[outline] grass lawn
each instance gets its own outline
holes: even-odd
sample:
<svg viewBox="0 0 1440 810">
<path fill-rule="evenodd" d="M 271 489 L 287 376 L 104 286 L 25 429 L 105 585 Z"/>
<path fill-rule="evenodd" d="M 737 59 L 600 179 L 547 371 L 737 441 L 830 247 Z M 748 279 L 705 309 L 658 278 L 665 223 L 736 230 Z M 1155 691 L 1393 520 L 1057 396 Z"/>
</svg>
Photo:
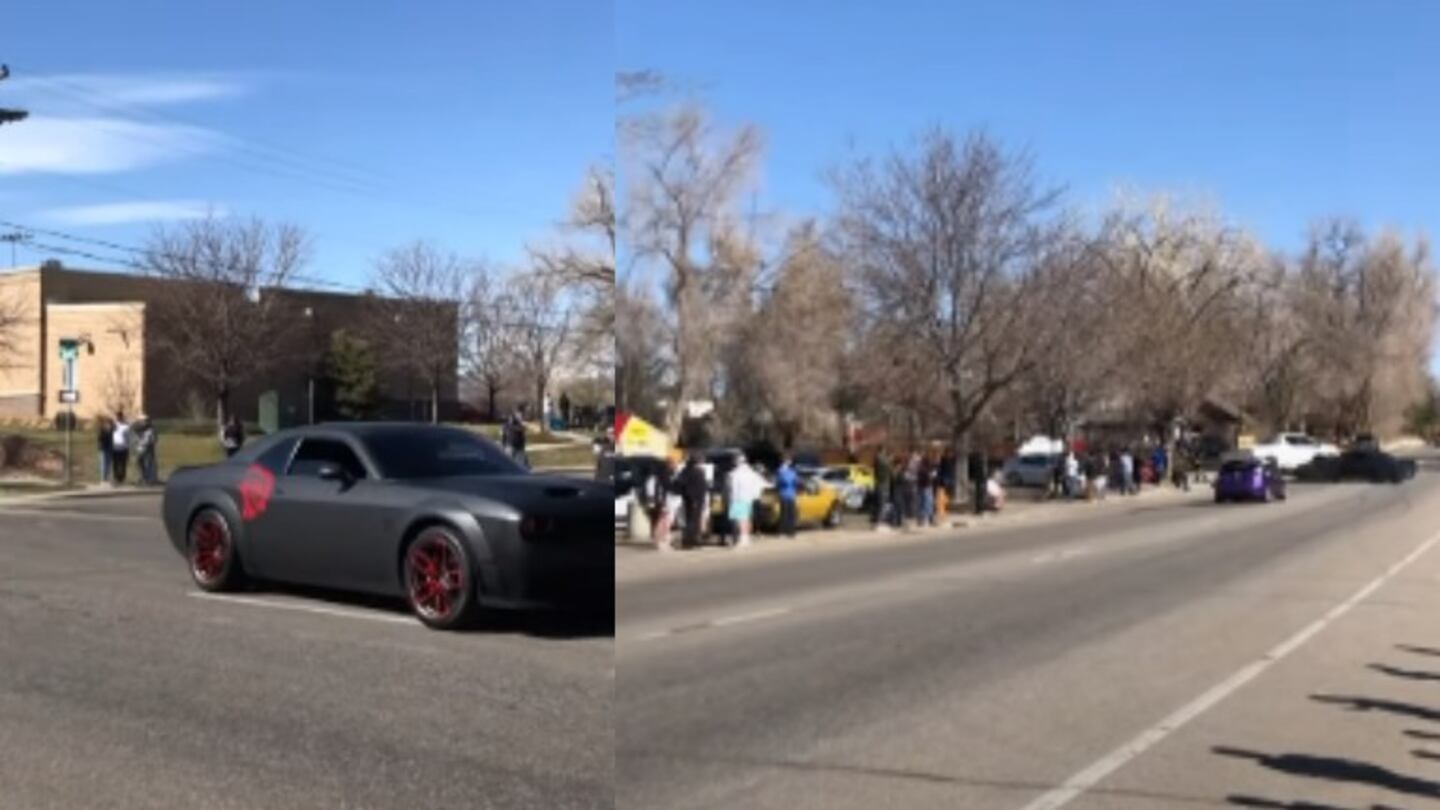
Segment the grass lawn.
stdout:
<svg viewBox="0 0 1440 810">
<path fill-rule="evenodd" d="M 161 428 L 156 452 L 162 481 L 177 467 L 214 463 L 223 459 L 223 452 L 214 433 L 172 432 Z M 532 449 L 529 460 L 535 469 L 594 466 L 594 458 L 591 446 L 587 444 L 569 444 L 551 449 Z M 80 430 L 73 434 L 74 481 L 78 484 L 88 484 L 98 481 L 98 454 L 93 433 L 88 430 Z M 56 430 L 0 426 L 0 434 L 21 434 L 35 442 L 63 453 L 65 445 L 65 433 Z M 47 490 L 46 484 L 19 481 L 0 485 L 6 495 Z M 544 434 L 531 434 L 534 444 L 562 443 L 566 440 Z M 127 476 L 130 482 L 138 481 L 138 468 L 132 455 Z M 480 432 L 495 432 L 495 426 L 483 426 Z"/>
<path fill-rule="evenodd" d="M 157 458 L 160 478 L 164 480 L 177 467 L 212 463 L 223 459 L 223 452 L 214 434 L 199 435 L 182 433 L 169 433 L 161 430 L 157 445 Z M 98 481 L 98 454 L 94 434 L 87 429 L 73 433 L 74 480 L 78 483 L 86 484 Z M 65 446 L 65 432 L 47 429 L 0 427 L 0 434 L 21 434 L 37 443 L 63 453 Z M 138 482 L 138 468 L 133 455 L 128 466 L 127 481 Z"/>
</svg>

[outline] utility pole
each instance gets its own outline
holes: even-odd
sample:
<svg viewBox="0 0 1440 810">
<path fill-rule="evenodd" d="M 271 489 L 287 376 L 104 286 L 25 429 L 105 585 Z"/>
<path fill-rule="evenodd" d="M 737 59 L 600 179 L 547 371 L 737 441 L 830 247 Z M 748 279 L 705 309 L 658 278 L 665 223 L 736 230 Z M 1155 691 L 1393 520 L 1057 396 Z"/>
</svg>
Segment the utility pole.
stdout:
<svg viewBox="0 0 1440 810">
<path fill-rule="evenodd" d="M 10 245 L 10 267 L 17 267 L 16 248 L 19 243 L 27 242 L 29 238 L 28 235 L 22 232 L 12 232 L 10 233 L 0 234 L 0 242 L 8 242 Z"/>
<path fill-rule="evenodd" d="M 0 125 L 11 123 L 17 123 L 24 120 L 28 117 L 28 111 L 16 109 L 12 109 L 0 108 Z M 7 65 L 0 64 L 0 82 L 6 79 L 10 76 L 10 71 Z"/>
</svg>

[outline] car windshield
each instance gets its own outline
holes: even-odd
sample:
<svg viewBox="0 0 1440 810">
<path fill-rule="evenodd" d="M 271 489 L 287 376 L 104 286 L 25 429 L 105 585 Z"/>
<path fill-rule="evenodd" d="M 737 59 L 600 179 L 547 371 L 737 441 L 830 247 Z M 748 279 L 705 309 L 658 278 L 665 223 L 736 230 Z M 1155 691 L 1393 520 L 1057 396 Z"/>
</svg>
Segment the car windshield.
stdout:
<svg viewBox="0 0 1440 810">
<path fill-rule="evenodd" d="M 483 438 L 458 428 L 380 428 L 366 434 L 365 442 L 384 477 L 401 479 L 485 475 L 507 475 L 524 473 L 525 469 L 509 457 L 496 445 Z"/>
</svg>

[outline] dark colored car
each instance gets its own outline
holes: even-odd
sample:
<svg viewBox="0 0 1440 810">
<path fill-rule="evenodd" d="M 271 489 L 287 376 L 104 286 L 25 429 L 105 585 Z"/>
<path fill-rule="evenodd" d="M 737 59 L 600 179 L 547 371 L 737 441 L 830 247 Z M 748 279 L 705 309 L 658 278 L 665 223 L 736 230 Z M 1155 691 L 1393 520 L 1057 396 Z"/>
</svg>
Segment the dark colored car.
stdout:
<svg viewBox="0 0 1440 810">
<path fill-rule="evenodd" d="M 1284 500 L 1286 496 L 1285 483 L 1278 467 L 1255 458 L 1232 459 L 1222 461 L 1214 485 L 1214 496 L 1217 503 L 1232 501 L 1257 501 Z"/>
<path fill-rule="evenodd" d="M 248 578 L 406 598 L 415 615 L 430 628 L 452 629 L 472 622 L 482 606 L 513 608 L 583 606 L 613 612 L 613 536 L 609 518 L 613 488 L 598 482 L 529 473 L 490 441 L 462 429 L 426 425 L 354 423 L 307 427 L 283 431 L 254 442 L 223 463 L 177 470 L 165 486 L 162 513 L 169 539 L 187 560 L 195 585 L 207 591 L 234 590 Z"/>
<path fill-rule="evenodd" d="M 1416 475 L 1417 466 L 1415 460 L 1398 458 L 1375 447 L 1354 447 L 1343 452 L 1340 456 L 1327 459 L 1319 458 L 1297 470 L 1299 480 L 1328 482 L 1347 481 L 1364 481 L 1374 483 L 1401 483 Z"/>
</svg>

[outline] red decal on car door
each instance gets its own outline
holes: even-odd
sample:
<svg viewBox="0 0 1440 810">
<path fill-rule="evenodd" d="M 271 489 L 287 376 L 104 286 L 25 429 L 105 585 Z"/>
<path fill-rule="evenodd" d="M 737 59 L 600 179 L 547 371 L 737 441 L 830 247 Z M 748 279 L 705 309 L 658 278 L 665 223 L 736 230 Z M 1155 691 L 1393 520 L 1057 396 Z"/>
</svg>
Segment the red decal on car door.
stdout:
<svg viewBox="0 0 1440 810">
<path fill-rule="evenodd" d="M 257 464 L 253 464 L 248 467 L 239 487 L 242 501 L 242 518 L 246 521 L 252 521 L 263 515 L 267 509 L 274 490 L 275 480 L 272 472 Z"/>
</svg>

